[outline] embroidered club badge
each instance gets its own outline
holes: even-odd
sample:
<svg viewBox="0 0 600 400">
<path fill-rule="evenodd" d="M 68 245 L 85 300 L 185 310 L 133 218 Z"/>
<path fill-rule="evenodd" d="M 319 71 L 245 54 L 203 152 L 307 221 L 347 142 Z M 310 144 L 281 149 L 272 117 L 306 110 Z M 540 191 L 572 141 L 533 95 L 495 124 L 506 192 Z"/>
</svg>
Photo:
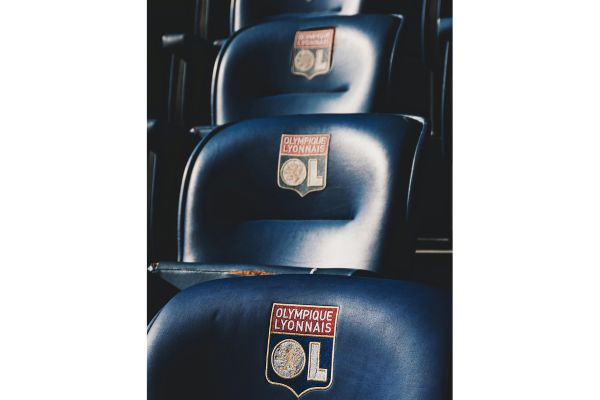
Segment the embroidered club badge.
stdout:
<svg viewBox="0 0 600 400">
<path fill-rule="evenodd" d="M 269 383 L 287 388 L 298 398 L 313 390 L 325 390 L 331 387 L 333 380 L 334 356 L 337 318 L 339 313 L 339 307 L 274 303 L 271 312 L 269 335 L 267 349 L 265 375 Z"/>
<path fill-rule="evenodd" d="M 310 192 L 323 190 L 326 186 L 327 180 L 327 170 L 328 154 L 330 139 L 330 134 L 295 135 L 284 134 L 281 137 L 277 177 L 279 187 L 286 189 L 293 190 L 303 197 Z"/>
<path fill-rule="evenodd" d="M 301 31 L 296 32 L 292 57 L 292 73 L 298 75 L 304 76 L 309 80 L 316 76 L 325 74 L 330 71 L 332 63 L 333 48 L 335 33 L 335 28 Z"/>
</svg>

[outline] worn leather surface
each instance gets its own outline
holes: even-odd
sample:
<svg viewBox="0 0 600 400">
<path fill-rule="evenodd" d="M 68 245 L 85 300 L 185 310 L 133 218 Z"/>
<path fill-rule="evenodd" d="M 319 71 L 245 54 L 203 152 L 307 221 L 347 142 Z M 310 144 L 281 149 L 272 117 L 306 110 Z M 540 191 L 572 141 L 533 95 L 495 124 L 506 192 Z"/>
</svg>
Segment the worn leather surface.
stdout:
<svg viewBox="0 0 600 400">
<path fill-rule="evenodd" d="M 148 400 L 214 399 L 226 400 L 249 399 L 294 400 L 295 396 L 286 388 L 269 384 L 265 377 L 266 352 L 271 308 L 273 303 L 339 306 L 332 384 L 328 390 L 308 392 L 302 399 L 357 400 L 429 400 L 450 398 L 451 334 L 451 300 L 444 292 L 414 283 L 366 278 L 302 275 L 282 275 L 270 277 L 250 277 L 218 280 L 197 285 L 180 293 L 165 306 L 150 325 L 148 335 Z"/>
<path fill-rule="evenodd" d="M 201 142 L 192 154 L 184 175 L 179 213 L 178 243 L 179 261 L 183 262 L 294 266 L 310 268 L 344 268 L 369 270 L 397 277 L 407 265 L 406 258 L 413 250 L 414 240 L 413 233 L 412 197 L 419 170 L 412 167 L 418 164 L 421 146 L 428 130 L 424 123 L 406 116 L 383 114 L 359 114 L 355 115 L 318 115 L 273 117 L 248 120 L 217 129 Z M 280 138 L 283 133 L 304 134 L 331 133 L 328 162 L 327 187 L 323 190 L 301 197 L 295 192 L 278 187 L 277 179 Z"/>
<path fill-rule="evenodd" d="M 319 275 L 323 274 L 349 276 L 367 276 L 371 274 L 367 271 L 351 269 L 333 268 L 310 268 L 262 265 L 229 264 L 217 263 L 213 264 L 197 263 L 163 262 L 153 263 L 149 268 L 150 272 L 168 282 L 178 289 L 182 290 L 199 283 L 211 280 L 245 276 L 262 276 L 286 274 L 304 274 Z"/>
<path fill-rule="evenodd" d="M 216 61 L 212 93 L 212 123 L 218 125 L 252 117 L 278 115 L 321 113 L 353 113 L 377 111 L 389 111 L 394 76 L 403 73 L 395 63 L 401 63 L 401 52 L 396 52 L 400 40 L 403 18 L 396 15 L 363 15 L 311 18 L 275 21 L 249 27 L 236 33 L 225 45 Z M 329 73 L 309 79 L 291 73 L 294 38 L 297 31 L 331 27 L 336 28 L 331 69 Z"/>
</svg>

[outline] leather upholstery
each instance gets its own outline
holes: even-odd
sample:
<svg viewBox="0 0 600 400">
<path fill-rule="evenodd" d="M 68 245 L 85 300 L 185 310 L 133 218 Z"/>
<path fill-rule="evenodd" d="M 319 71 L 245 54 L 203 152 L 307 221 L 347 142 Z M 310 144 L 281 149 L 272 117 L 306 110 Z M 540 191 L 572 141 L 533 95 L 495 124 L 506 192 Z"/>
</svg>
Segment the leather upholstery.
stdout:
<svg viewBox="0 0 600 400">
<path fill-rule="evenodd" d="M 413 251 L 412 216 L 413 181 L 422 143 L 425 139 L 427 127 L 423 122 L 406 116 L 383 114 L 356 114 L 352 115 L 318 115 L 273 117 L 248 120 L 215 130 L 194 150 L 186 168 L 181 195 L 178 240 L 179 261 L 183 262 L 294 266 L 310 268 L 344 268 L 370 270 L 396 277 L 406 265 L 406 257 Z M 295 192 L 279 188 L 277 182 L 279 146 L 282 133 L 331 133 L 326 189 L 301 197 Z"/>
<path fill-rule="evenodd" d="M 305 0 L 292 0 L 288 1 L 274 0 L 232 0 L 231 11 L 231 32 L 235 32 L 245 27 L 267 21 L 274 18 L 311 17 L 329 15 L 352 15 L 361 13 L 366 7 L 367 0 L 321 0 L 308 2 Z"/>
<path fill-rule="evenodd" d="M 440 54 L 441 89 L 439 94 L 440 100 L 440 135 L 443 145 L 444 156 L 448 161 L 448 165 L 451 169 L 452 157 L 452 79 L 453 75 L 452 70 L 452 17 L 446 17 L 439 20 L 439 44 L 438 46 Z"/>
<path fill-rule="evenodd" d="M 409 38 L 410 46 L 420 52 L 422 47 L 423 32 L 426 27 L 422 25 L 431 23 L 424 18 L 428 10 L 429 0 L 397 0 L 393 1 L 385 0 L 320 0 L 316 1 L 296 0 L 232 0 L 230 20 L 230 34 L 249 26 L 278 19 L 311 18 L 323 16 L 367 14 L 373 13 L 402 15 L 406 21 L 406 31 Z"/>
<path fill-rule="evenodd" d="M 258 116 L 321 113 L 350 113 L 390 111 L 390 95 L 394 92 L 393 77 L 399 72 L 395 62 L 402 57 L 396 50 L 402 27 L 402 17 L 386 15 L 357 15 L 274 21 L 246 28 L 235 34 L 225 45 L 217 59 L 213 81 L 212 106 L 213 124 L 218 125 Z M 294 39 L 296 31 L 336 27 L 331 72 L 310 79 L 292 74 L 291 69 Z"/>
<path fill-rule="evenodd" d="M 339 306 L 335 343 L 332 384 L 329 389 L 309 392 L 301 399 L 358 400 L 381 400 L 385 399 L 422 400 L 450 399 L 451 335 L 451 299 L 445 292 L 414 283 L 369 278 L 299 275 L 282 275 L 271 277 L 232 278 L 202 283 L 180 293 L 165 306 L 150 325 L 148 335 L 148 400 L 217 399 L 226 400 L 245 399 L 295 400 L 295 396 L 286 388 L 267 383 L 265 369 L 271 308 L 273 303 Z"/>
<path fill-rule="evenodd" d="M 319 275 L 323 274 L 349 276 L 365 276 L 374 275 L 368 271 L 351 269 L 290 267 L 282 266 L 258 265 L 230 264 L 219 263 L 215 264 L 193 263 L 167 262 L 153 262 L 148 270 L 156 276 L 158 276 L 178 289 L 182 290 L 199 283 L 211 280 L 244 276 L 261 276 L 287 274 L 304 274 Z"/>
</svg>

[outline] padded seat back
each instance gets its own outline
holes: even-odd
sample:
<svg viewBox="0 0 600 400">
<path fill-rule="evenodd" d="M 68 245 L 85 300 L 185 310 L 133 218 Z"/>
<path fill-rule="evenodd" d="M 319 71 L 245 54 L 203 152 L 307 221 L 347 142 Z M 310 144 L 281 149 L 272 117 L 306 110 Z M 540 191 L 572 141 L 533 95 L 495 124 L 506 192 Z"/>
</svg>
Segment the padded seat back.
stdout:
<svg viewBox="0 0 600 400">
<path fill-rule="evenodd" d="M 217 125 L 261 116 L 321 113 L 352 113 L 390 111 L 390 96 L 393 91 L 393 76 L 399 72 L 395 63 L 400 56 L 396 50 L 402 27 L 402 17 L 386 15 L 357 15 L 274 21 L 250 27 L 239 31 L 226 43 L 217 60 L 213 80 L 212 106 L 213 124 Z M 325 50 L 331 60 L 327 70 L 316 75 L 304 75 L 295 71 L 298 53 L 294 49 L 299 45 L 297 32 L 316 31 L 334 29 L 331 39 L 331 52 Z M 318 57 L 302 53 L 308 58 L 298 64 L 301 68 L 319 63 Z"/>
<path fill-rule="evenodd" d="M 284 1 L 278 0 L 232 0 L 230 12 L 230 34 L 249 26 L 278 19 L 311 18 L 322 16 L 350 15 L 374 13 L 402 15 L 406 20 L 409 39 L 413 46 L 420 49 L 425 20 L 424 19 L 429 7 L 427 0 L 397 0 L 393 1 L 387 0 L 317 0 L 319 1 L 293 0 Z"/>
<path fill-rule="evenodd" d="M 445 293 L 419 284 L 379 279 L 300 275 L 283 275 L 271 277 L 253 277 L 226 279 L 200 284 L 181 292 L 164 307 L 148 328 L 148 400 L 214 399 L 227 400 L 250 399 L 296 399 L 292 389 L 304 399 L 355 400 L 433 400 L 450 399 L 451 337 L 451 300 Z M 305 314 L 293 321 L 294 310 L 307 308 L 301 306 L 311 306 L 320 313 L 321 324 Z M 323 335 L 318 335 L 316 325 L 323 327 L 328 322 Z M 281 335 L 282 327 L 289 333 Z"/>
<path fill-rule="evenodd" d="M 416 165 L 427 127 L 421 122 L 410 117 L 388 114 L 356 115 L 327 115 L 285 116 L 248 120 L 217 129 L 197 146 L 188 163 L 184 176 L 179 214 L 179 261 L 205 263 L 233 263 L 321 268 L 351 268 L 397 274 L 412 250 L 412 197 Z M 282 134 L 301 135 L 329 135 L 328 155 L 313 162 L 315 180 L 326 186 L 320 190 L 301 195 L 295 191 L 281 188 L 284 162 L 294 157 L 296 168 L 289 171 L 305 176 L 298 189 L 307 188 L 311 167 L 305 157 L 279 156 Z M 298 164 L 302 158 L 304 167 Z"/>
<path fill-rule="evenodd" d="M 295 0 L 290 1 L 272 0 L 232 0 L 231 9 L 231 32 L 235 32 L 245 27 L 253 25 L 276 18 L 310 17 L 330 15 L 353 15 L 358 14 L 365 10 L 366 0 L 321 0 L 317 1 Z"/>
</svg>

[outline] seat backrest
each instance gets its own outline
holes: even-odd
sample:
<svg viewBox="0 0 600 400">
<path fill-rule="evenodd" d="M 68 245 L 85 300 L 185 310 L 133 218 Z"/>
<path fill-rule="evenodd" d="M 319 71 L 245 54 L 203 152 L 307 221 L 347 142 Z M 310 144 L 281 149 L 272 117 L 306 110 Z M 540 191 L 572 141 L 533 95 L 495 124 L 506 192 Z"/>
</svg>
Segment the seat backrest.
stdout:
<svg viewBox="0 0 600 400">
<path fill-rule="evenodd" d="M 353 115 L 327 115 L 283 116 L 248 120 L 217 129 L 194 149 L 184 175 L 179 213 L 179 261 L 205 263 L 233 263 L 320 268 L 348 268 L 374 271 L 394 275 L 400 271 L 412 249 L 412 195 L 416 173 L 415 168 L 427 128 L 423 122 L 409 117 L 389 114 L 357 114 Z M 318 144 L 304 147 L 301 143 Z"/>
<path fill-rule="evenodd" d="M 426 11 L 428 0 L 318 0 L 312 1 L 308 0 L 231 0 L 230 13 L 230 34 L 249 26 L 277 19 L 310 18 L 319 16 L 352 15 L 367 13 L 399 14 L 405 16 L 410 27 L 411 41 L 415 42 L 415 45 L 419 45 L 423 15 Z"/>
<path fill-rule="evenodd" d="M 300 275 L 227 279 L 200 284 L 181 292 L 166 305 L 150 325 L 148 335 L 148 400 L 175 400 L 201 398 L 226 400 L 241 399 L 270 399 L 321 398 L 333 400 L 381 400 L 385 399 L 426 400 L 451 399 L 451 300 L 445 292 L 414 283 L 379 279 Z"/>
<path fill-rule="evenodd" d="M 238 32 L 224 45 L 215 65 L 212 94 L 212 120 L 215 125 L 261 116 L 320 113 L 350 113 L 391 111 L 390 96 L 393 91 L 393 79 L 395 74 L 401 74 L 395 63 L 402 57 L 397 50 L 402 28 L 402 18 L 397 16 L 372 14 L 363 15 L 311 18 L 275 21 L 249 27 Z"/>
<path fill-rule="evenodd" d="M 313 18 L 321 16 L 351 15 L 362 14 L 390 14 L 401 15 L 403 19 L 401 53 L 410 60 L 401 68 L 405 69 L 403 76 L 408 74 L 408 79 L 414 79 L 420 72 L 429 69 L 427 65 L 429 54 L 432 50 L 432 45 L 430 37 L 432 27 L 437 25 L 437 20 L 440 16 L 440 7 L 451 8 L 451 1 L 431 0 L 322 0 L 315 1 L 306 0 L 231 0 L 230 17 L 230 35 L 244 28 L 261 23 L 280 19 Z M 426 82 L 418 82 L 422 90 L 426 90 Z"/>
<path fill-rule="evenodd" d="M 369 1 L 365 0 L 321 0 L 317 1 L 295 0 L 290 1 L 272 0 L 231 0 L 230 32 L 235 32 L 245 27 L 261 23 L 276 18 L 310 17 L 332 15 L 353 15 L 358 14 L 364 11 Z"/>
</svg>

